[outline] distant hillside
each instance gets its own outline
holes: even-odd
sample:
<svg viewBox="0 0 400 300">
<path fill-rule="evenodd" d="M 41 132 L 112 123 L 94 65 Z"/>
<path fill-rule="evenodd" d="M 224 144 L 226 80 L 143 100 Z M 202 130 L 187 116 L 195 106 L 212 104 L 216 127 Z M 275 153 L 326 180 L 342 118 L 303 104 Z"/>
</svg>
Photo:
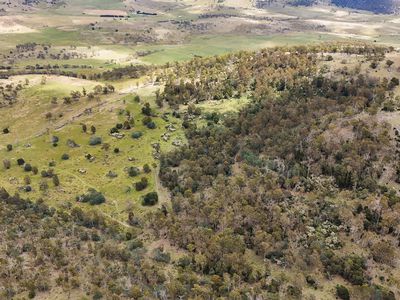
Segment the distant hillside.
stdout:
<svg viewBox="0 0 400 300">
<path fill-rule="evenodd" d="M 339 6 L 351 8 L 364 10 L 371 11 L 377 13 L 393 13 L 398 11 L 400 6 L 400 1 L 394 0 L 378 0 L 380 1 L 374 0 L 332 0 L 332 4 Z"/>
<path fill-rule="evenodd" d="M 309 6 L 322 3 L 327 4 L 332 4 L 337 6 L 369 11 L 376 13 L 383 13 L 387 14 L 394 13 L 398 12 L 400 7 L 400 1 L 398 0 L 340 0 L 331 0 L 327 1 L 315 0 L 258 0 L 256 5 L 260 8 L 272 6 L 277 5 L 291 5 L 298 6 L 300 5 L 305 6 Z"/>
</svg>

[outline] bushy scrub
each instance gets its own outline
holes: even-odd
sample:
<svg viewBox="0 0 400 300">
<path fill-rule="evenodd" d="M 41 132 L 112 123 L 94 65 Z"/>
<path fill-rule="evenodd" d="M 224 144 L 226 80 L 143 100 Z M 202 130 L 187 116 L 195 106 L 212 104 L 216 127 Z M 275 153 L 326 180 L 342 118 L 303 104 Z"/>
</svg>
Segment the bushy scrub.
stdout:
<svg viewBox="0 0 400 300">
<path fill-rule="evenodd" d="M 142 204 L 144 206 L 152 206 L 158 203 L 158 194 L 155 192 L 151 192 L 147 194 L 143 197 Z"/>
<path fill-rule="evenodd" d="M 100 192 L 94 189 L 89 189 L 87 193 L 78 197 L 78 199 L 77 199 L 79 202 L 88 203 L 92 205 L 99 205 L 105 202 L 106 200 L 105 196 Z"/>
<path fill-rule="evenodd" d="M 100 145 L 102 143 L 102 139 L 101 137 L 93 136 L 92 136 L 89 141 L 89 145 L 93 146 L 98 145 Z"/>
<path fill-rule="evenodd" d="M 131 137 L 134 139 L 138 139 L 143 135 L 142 132 L 138 131 L 136 131 L 132 133 Z"/>
</svg>

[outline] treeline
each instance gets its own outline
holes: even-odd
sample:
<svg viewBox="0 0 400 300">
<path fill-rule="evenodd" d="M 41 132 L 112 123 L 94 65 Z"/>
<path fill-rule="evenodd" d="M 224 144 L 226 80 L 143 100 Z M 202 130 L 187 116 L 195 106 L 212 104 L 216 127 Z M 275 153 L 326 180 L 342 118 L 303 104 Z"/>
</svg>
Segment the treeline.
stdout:
<svg viewBox="0 0 400 300">
<path fill-rule="evenodd" d="M 90 79 L 116 80 L 122 79 L 123 78 L 127 79 L 128 78 L 132 78 L 136 79 L 149 73 L 154 67 L 143 65 L 132 65 L 128 66 L 117 68 L 112 69 L 112 70 L 97 74 L 91 76 Z"/>
<path fill-rule="evenodd" d="M 103 80 L 112 81 L 122 79 L 136 79 L 148 74 L 155 68 L 151 66 L 139 65 L 134 65 L 118 68 L 103 72 L 99 72 L 93 71 L 93 67 L 89 65 L 72 65 L 68 64 L 58 65 L 59 64 L 51 65 L 38 65 L 29 65 L 22 69 L 13 69 L 12 67 L 0 66 L 0 70 L 4 70 L 0 75 L 3 78 L 19 75 L 31 75 L 35 74 L 46 75 L 56 75 L 93 80 Z M 82 70 L 92 70 L 89 74 L 82 73 Z"/>
</svg>

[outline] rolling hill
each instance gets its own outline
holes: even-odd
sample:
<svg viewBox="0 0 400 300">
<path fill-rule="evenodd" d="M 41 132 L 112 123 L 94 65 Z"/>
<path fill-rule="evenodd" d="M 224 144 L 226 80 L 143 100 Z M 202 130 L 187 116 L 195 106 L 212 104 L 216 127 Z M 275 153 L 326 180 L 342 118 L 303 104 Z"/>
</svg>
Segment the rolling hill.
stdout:
<svg viewBox="0 0 400 300">
<path fill-rule="evenodd" d="M 361 10 L 370 11 L 376 13 L 390 14 L 398 12 L 400 6 L 400 2 L 397 0 L 383 0 L 379 1 L 373 0 L 321 0 L 283 0 L 285 1 L 277 0 L 257 0 L 256 6 L 260 8 L 263 7 L 267 7 L 275 5 L 284 5 L 305 6 L 309 6 L 321 4 L 335 5 L 341 7 Z"/>
<path fill-rule="evenodd" d="M 393 13 L 398 12 L 400 6 L 400 2 L 396 0 L 378 0 L 380 1 L 372 0 L 332 0 L 332 4 L 343 7 L 345 7 L 364 10 L 371 11 L 375 13 Z"/>
</svg>

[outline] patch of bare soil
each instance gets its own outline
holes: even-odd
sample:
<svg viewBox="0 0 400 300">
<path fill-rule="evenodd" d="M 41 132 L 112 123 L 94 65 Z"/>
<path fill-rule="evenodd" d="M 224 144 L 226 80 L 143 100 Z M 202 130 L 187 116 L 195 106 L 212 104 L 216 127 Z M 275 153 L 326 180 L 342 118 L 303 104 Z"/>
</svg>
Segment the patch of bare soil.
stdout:
<svg viewBox="0 0 400 300">
<path fill-rule="evenodd" d="M 20 24 L 18 16 L 0 16 L 0 34 L 22 33 L 29 33 L 36 32 L 36 30 L 32 28 Z"/>
</svg>

